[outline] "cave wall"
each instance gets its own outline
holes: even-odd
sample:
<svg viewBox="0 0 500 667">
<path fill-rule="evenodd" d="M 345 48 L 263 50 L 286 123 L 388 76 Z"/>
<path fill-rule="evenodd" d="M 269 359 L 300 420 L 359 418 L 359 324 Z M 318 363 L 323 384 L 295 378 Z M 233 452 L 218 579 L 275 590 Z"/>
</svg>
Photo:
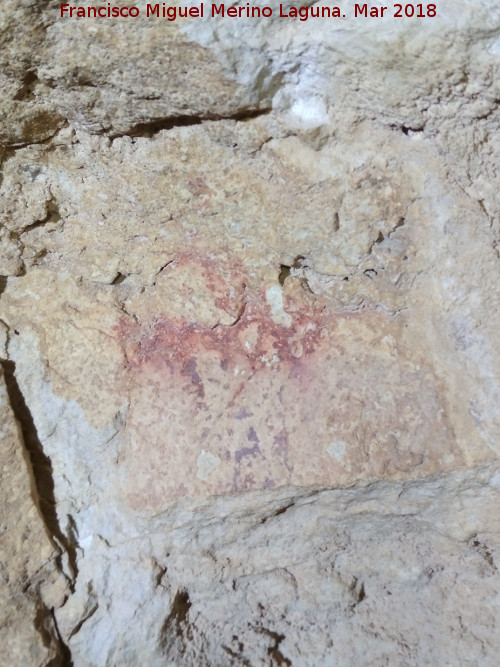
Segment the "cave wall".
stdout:
<svg viewBox="0 0 500 667">
<path fill-rule="evenodd" d="M 356 16 L 356 3 L 346 0 L 339 6 L 346 17 L 294 19 L 271 1 L 271 18 L 211 17 L 207 2 L 204 17 L 167 19 L 146 15 L 147 2 L 136 2 L 141 15 L 131 19 L 61 17 L 60 3 L 3 0 L 0 18 L 0 254 L 1 570 L 0 654 L 2 664 L 45 665 L 496 665 L 500 645 L 499 616 L 500 248 L 500 9 L 496 0 L 438 0 L 435 17 L 394 18 L 392 5 L 383 17 Z"/>
</svg>

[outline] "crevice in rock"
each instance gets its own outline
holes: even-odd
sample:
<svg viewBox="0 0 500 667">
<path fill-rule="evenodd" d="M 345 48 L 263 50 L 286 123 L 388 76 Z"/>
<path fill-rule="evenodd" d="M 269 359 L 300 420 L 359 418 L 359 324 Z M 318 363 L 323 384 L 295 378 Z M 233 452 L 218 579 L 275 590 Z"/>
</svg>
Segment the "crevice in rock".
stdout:
<svg viewBox="0 0 500 667">
<path fill-rule="evenodd" d="M 241 654 L 244 647 L 243 642 L 238 643 L 239 652 L 236 651 L 225 645 L 222 645 L 222 648 L 228 655 L 237 660 L 245 667 L 251 667 L 250 661 Z M 238 637 L 234 636 L 232 641 L 237 641 Z"/>
<path fill-rule="evenodd" d="M 474 535 L 469 541 L 469 546 L 479 554 L 485 561 L 490 567 L 494 571 L 498 570 L 494 561 L 491 549 L 484 543 L 478 539 L 477 535 Z"/>
<path fill-rule="evenodd" d="M 155 286 L 158 278 L 165 268 L 172 264 L 174 260 L 172 259 L 168 261 L 165 264 L 160 267 L 154 277 L 152 284 L 152 286 Z"/>
<path fill-rule="evenodd" d="M 267 521 L 280 515 L 283 514 L 289 509 L 295 505 L 295 501 L 292 500 L 292 501 L 283 506 L 271 514 L 261 519 L 260 523 L 263 524 L 267 522 Z"/>
<path fill-rule="evenodd" d="M 19 233 L 19 237 L 28 232 L 39 227 L 43 226 L 48 223 L 55 223 L 61 220 L 61 217 L 57 203 L 54 197 L 52 195 L 46 203 L 46 215 L 42 219 L 38 220 L 31 224 L 27 226 Z"/>
<path fill-rule="evenodd" d="M 154 559 L 155 574 L 154 578 L 154 582 L 155 588 L 161 587 L 164 588 L 163 580 L 167 572 L 167 567 L 161 565 Z"/>
<path fill-rule="evenodd" d="M 136 314 L 127 310 L 127 309 L 124 302 L 122 301 L 117 301 L 114 305 L 120 312 L 126 315 L 132 319 L 133 319 L 136 324 L 139 324 L 139 320 Z"/>
<path fill-rule="evenodd" d="M 69 126 L 69 122 L 63 118 L 60 125 L 54 128 L 53 132 L 48 136 L 38 141 L 8 141 L 4 143 L 0 143 L 0 147 L 6 149 L 6 153 L 10 152 L 15 155 L 15 151 L 23 149 L 32 146 L 39 146 L 49 144 L 62 128 Z M 6 154 L 3 159 L 6 159 L 11 156 Z"/>
<path fill-rule="evenodd" d="M 333 216 L 333 229 L 335 232 L 339 231 L 340 227 L 340 222 L 339 213 L 337 212 L 335 212 Z"/>
<path fill-rule="evenodd" d="M 273 664 L 280 666 L 278 667 L 286 666 L 291 667 L 292 663 L 289 659 L 285 657 L 279 648 L 280 645 L 285 638 L 285 635 L 276 632 L 263 627 L 256 628 L 257 632 L 269 636 L 275 643 L 266 650 L 271 659 Z"/>
<path fill-rule="evenodd" d="M 484 202 L 484 200 L 478 199 L 477 200 L 478 204 L 484 214 L 488 220 L 489 222 L 489 226 L 492 227 L 493 225 L 493 219 L 489 212 L 488 211 Z"/>
<path fill-rule="evenodd" d="M 283 286 L 286 279 L 292 275 L 296 275 L 293 270 L 300 270 L 307 266 L 307 261 L 305 257 L 299 254 L 294 260 L 291 265 L 281 264 L 280 267 L 280 272 L 278 278 L 280 285 Z"/>
<path fill-rule="evenodd" d="M 96 613 L 99 607 L 98 603 L 95 603 L 91 608 L 76 625 L 71 632 L 68 637 L 69 640 L 78 633 L 85 623 L 88 620 Z"/>
<path fill-rule="evenodd" d="M 53 621 L 54 626 L 58 640 L 59 646 L 59 655 L 55 659 L 48 663 L 47 667 L 73 667 L 74 663 L 73 662 L 71 651 L 69 647 L 64 641 L 61 636 L 55 615 L 54 607 L 50 611 Z"/>
<path fill-rule="evenodd" d="M 252 156 L 254 156 L 262 150 L 264 146 L 265 146 L 274 139 L 274 136 L 270 136 L 261 143 L 256 149 L 252 150 L 249 154 Z M 289 136 L 297 136 L 292 133 L 291 132 Z"/>
<path fill-rule="evenodd" d="M 213 331 L 220 327 L 236 327 L 240 322 L 245 314 L 247 303 L 245 300 L 240 307 L 238 312 L 235 317 L 233 321 L 227 324 L 222 324 L 218 322 L 210 329 Z"/>
<path fill-rule="evenodd" d="M 33 417 L 18 384 L 16 376 L 16 367 L 13 361 L 8 360 L 0 362 L 3 371 L 9 402 L 15 418 L 19 425 L 27 458 L 27 462 L 32 483 L 32 495 L 53 545 L 58 554 L 56 561 L 58 568 L 68 580 L 71 592 L 74 590 L 74 585 L 78 572 L 76 562 L 76 550 L 62 531 L 59 525 L 56 509 L 55 489 L 54 485 L 52 464 L 50 459 L 45 453 L 37 432 Z M 62 563 L 62 557 L 65 553 L 68 558 L 69 574 L 66 573 Z"/>
<path fill-rule="evenodd" d="M 378 274 L 378 273 L 375 269 L 371 268 L 372 269 L 365 269 L 363 272 L 363 274 L 373 280 Z"/>
<path fill-rule="evenodd" d="M 60 221 L 61 217 L 57 202 L 52 195 L 46 202 L 46 211 L 44 217 L 26 226 L 20 231 L 9 231 L 9 239 L 17 243 L 19 254 L 20 266 L 18 270 L 15 274 L 17 277 L 26 275 L 27 268 L 37 265 L 38 261 L 48 254 L 48 250 L 43 248 L 26 257 L 28 251 L 33 250 L 23 239 L 24 235 L 38 228 L 43 227 L 48 224 L 54 225 Z M 54 231 L 55 228 L 50 228 L 49 232 Z M 0 284 L 0 296 L 2 290 Z"/>
<path fill-rule="evenodd" d="M 369 254 L 371 253 L 375 245 L 377 245 L 383 242 L 384 241 L 384 237 L 381 231 L 379 231 L 377 238 L 374 240 L 369 250 Z"/>
<path fill-rule="evenodd" d="M 13 100 L 18 101 L 25 101 L 33 97 L 34 88 L 39 81 L 36 71 L 30 70 L 25 75 L 22 81 L 22 83 L 17 93 L 14 95 Z"/>
<path fill-rule="evenodd" d="M 411 134 L 420 133 L 424 131 L 424 127 L 415 127 L 407 126 L 403 124 L 400 128 L 401 132 L 407 136 Z"/>
<path fill-rule="evenodd" d="M 167 117 L 136 124 L 126 131 L 117 133 L 110 132 L 108 136 L 112 139 L 128 136 L 133 137 L 152 138 L 157 134 L 164 130 L 170 130 L 177 127 L 182 127 L 199 125 L 206 121 L 231 120 L 242 122 L 270 113 L 272 109 L 267 107 L 263 109 L 244 111 L 238 112 L 227 116 L 214 114 L 198 115 L 183 115 Z"/>
<path fill-rule="evenodd" d="M 189 612 L 191 604 L 187 589 L 179 589 L 176 594 L 172 603 L 171 610 L 163 625 L 161 633 L 164 638 L 164 644 L 169 644 L 173 637 L 183 637 L 187 639 L 192 639 L 192 634 L 189 623 Z"/>
<path fill-rule="evenodd" d="M 280 272 L 278 278 L 280 285 L 283 286 L 285 282 L 285 280 L 289 277 L 291 272 L 290 270 L 291 266 L 282 264 L 280 266 Z"/>
<path fill-rule="evenodd" d="M 354 581 L 350 587 L 351 594 L 353 594 L 354 602 L 351 606 L 352 612 L 366 597 L 366 593 L 364 583 L 363 581 L 359 581 L 357 577 L 354 577 Z"/>
<path fill-rule="evenodd" d="M 73 661 L 70 649 L 63 640 L 60 633 L 55 616 L 54 609 L 50 609 L 41 603 L 37 611 L 34 621 L 34 626 L 36 630 L 40 635 L 43 643 L 46 648 L 51 648 L 56 651 L 56 655 L 49 660 L 46 664 L 47 667 L 73 667 Z"/>
<path fill-rule="evenodd" d="M 406 221 L 407 220 L 403 217 L 402 216 L 394 226 L 391 231 L 387 234 L 387 238 L 391 237 L 394 232 L 398 229 L 405 225 Z"/>
<path fill-rule="evenodd" d="M 118 285 L 122 283 L 126 280 L 127 276 L 125 275 L 120 272 L 119 271 L 113 280 L 112 279 L 111 285 Z"/>
<path fill-rule="evenodd" d="M 406 221 L 405 217 L 401 217 L 388 233 L 387 233 L 385 237 L 381 230 L 378 232 L 378 236 L 376 238 L 371 244 L 367 253 L 366 252 L 366 256 L 369 256 L 373 251 L 376 245 L 381 244 L 384 240 L 388 239 L 400 228 L 405 225 Z"/>
</svg>

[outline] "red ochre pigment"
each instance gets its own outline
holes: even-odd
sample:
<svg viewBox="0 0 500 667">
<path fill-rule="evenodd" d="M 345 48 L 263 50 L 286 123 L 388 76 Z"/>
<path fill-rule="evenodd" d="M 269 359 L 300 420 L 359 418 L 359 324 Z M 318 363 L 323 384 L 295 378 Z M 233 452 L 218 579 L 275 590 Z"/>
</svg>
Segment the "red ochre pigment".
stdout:
<svg viewBox="0 0 500 667">
<path fill-rule="evenodd" d="M 424 367 L 402 357 L 396 349 L 389 354 L 380 339 L 387 337 L 397 340 L 398 323 L 372 308 L 357 312 L 339 312 L 322 299 L 309 294 L 296 282 L 283 287 L 283 313 L 272 312 L 263 290 L 250 290 L 243 269 L 225 269 L 228 263 L 180 255 L 157 284 L 165 296 L 165 310 L 141 321 L 122 315 L 116 330 L 123 350 L 129 409 L 127 416 L 126 443 L 121 456 L 125 496 L 132 507 L 157 510 L 180 496 L 203 496 L 290 485 L 319 487 L 347 483 L 359 475 L 378 471 L 378 462 L 391 474 L 406 473 L 425 462 L 423 448 L 428 439 L 427 431 L 446 439 L 446 425 L 437 423 L 432 374 Z M 194 293 L 205 301 L 198 312 L 210 322 L 217 322 L 217 311 L 227 324 L 208 325 L 179 315 L 179 294 L 188 304 Z M 168 293 L 176 295 L 176 308 L 168 313 Z"/>
<path fill-rule="evenodd" d="M 287 327 L 275 323 L 269 314 L 254 306 L 247 304 L 241 316 L 234 325 L 217 325 L 211 329 L 198 324 L 173 322 L 165 316 L 159 316 L 141 326 L 124 317 L 120 319 L 119 330 L 130 369 L 146 365 L 154 365 L 159 371 L 163 365 L 172 372 L 177 368 L 186 368 L 196 359 L 208 355 L 212 358 L 218 358 L 221 369 L 229 371 L 239 364 L 249 365 L 253 372 L 278 364 L 286 364 L 293 368 L 297 367 L 299 360 L 309 357 L 321 344 L 327 325 L 333 326 L 322 313 L 305 312 L 293 313 L 291 326 Z"/>
<path fill-rule="evenodd" d="M 129 442 L 125 459 L 133 460 L 138 485 L 133 492 L 135 505 L 156 505 L 160 488 L 163 499 L 188 494 L 230 493 L 255 488 L 269 488 L 292 481 L 294 451 L 309 430 L 308 413 L 321 403 L 315 394 L 325 390 L 316 379 L 333 354 L 341 354 L 332 342 L 338 315 L 329 311 L 320 300 L 302 295 L 301 286 L 283 299 L 285 313 L 290 316 L 289 327 L 275 322 L 263 291 L 250 292 L 239 268 L 222 276 L 212 260 L 195 259 L 193 266 L 212 299 L 218 309 L 230 315 L 234 323 L 209 326 L 167 313 L 158 313 L 142 323 L 124 315 L 119 320 L 117 332 L 124 354 L 126 382 L 130 405 L 127 427 Z M 221 461 L 213 475 L 200 479 L 196 461 L 203 450 Z M 174 278 L 176 268 L 189 262 L 190 258 L 183 256 L 167 269 Z M 154 424 L 145 423 L 141 417 L 148 412 L 159 415 Z M 310 466 L 306 463 L 300 469 L 307 475 Z M 311 459 L 312 468 L 325 465 Z"/>
<path fill-rule="evenodd" d="M 319 348 L 335 327 L 338 314 L 330 312 L 319 299 L 309 301 L 303 297 L 284 297 L 284 307 L 291 320 L 290 326 L 279 325 L 274 321 L 263 289 L 251 294 L 246 287 L 247 282 L 240 264 L 223 272 L 212 259 L 182 254 L 166 268 L 169 273 L 188 267 L 190 271 L 196 271 L 212 298 L 212 304 L 233 319 L 233 324 L 218 324 L 211 327 L 166 313 L 157 313 L 146 322 L 136 322 L 132 318 L 123 316 L 119 321 L 118 331 L 129 369 L 133 370 L 145 366 L 154 367 L 159 371 L 181 372 L 185 376 L 188 369 L 193 369 L 193 383 L 199 385 L 199 380 L 194 371 L 196 360 L 210 358 L 212 363 L 218 363 L 223 370 L 232 373 L 235 367 L 242 365 L 255 372 L 285 365 L 294 370 Z"/>
<path fill-rule="evenodd" d="M 119 331 L 125 353 L 128 384 L 132 389 L 132 414 L 127 423 L 137 445 L 132 455 L 148 478 L 134 503 L 142 505 L 145 500 L 141 493 L 149 497 L 161 486 L 163 497 L 208 493 L 231 493 L 257 488 L 271 488 L 291 481 L 293 474 L 293 447 L 307 435 L 306 405 L 315 402 L 315 391 L 322 392 L 315 379 L 322 368 L 317 354 L 327 363 L 329 334 L 334 324 L 324 313 L 296 312 L 289 327 L 276 324 L 264 309 L 247 303 L 241 316 L 234 325 L 218 325 L 212 329 L 193 323 L 182 325 L 163 316 L 141 325 L 125 318 L 120 320 Z M 222 461 L 213 480 L 197 480 L 196 463 L 202 449 L 208 451 Z M 157 423 L 151 428 L 141 423 L 139 416 L 147 396 L 160 404 L 163 444 L 159 442 Z M 152 444 L 159 454 L 152 457 Z M 305 474 L 308 466 L 304 464 L 301 468 Z M 178 487 L 180 477 L 185 481 Z"/>
</svg>

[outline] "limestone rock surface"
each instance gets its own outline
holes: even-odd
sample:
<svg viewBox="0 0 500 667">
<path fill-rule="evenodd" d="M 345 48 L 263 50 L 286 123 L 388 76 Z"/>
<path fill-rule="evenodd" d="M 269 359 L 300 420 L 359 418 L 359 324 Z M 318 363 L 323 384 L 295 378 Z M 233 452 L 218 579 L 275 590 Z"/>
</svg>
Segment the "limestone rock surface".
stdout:
<svg viewBox="0 0 500 667">
<path fill-rule="evenodd" d="M 342 2 L 343 18 L 280 18 L 279 2 L 268 19 L 213 17 L 206 2 L 204 19 L 147 17 L 144 1 L 137 19 L 79 19 L 60 16 L 60 3 L 4 0 L 0 16 L 0 304 L 1 522 L 2 664 L 99 666 L 132 665 L 497 665 L 499 649 L 500 539 L 500 199 L 500 8 L 495 0 L 438 0 L 436 17 L 358 17 L 352 0 Z"/>
</svg>

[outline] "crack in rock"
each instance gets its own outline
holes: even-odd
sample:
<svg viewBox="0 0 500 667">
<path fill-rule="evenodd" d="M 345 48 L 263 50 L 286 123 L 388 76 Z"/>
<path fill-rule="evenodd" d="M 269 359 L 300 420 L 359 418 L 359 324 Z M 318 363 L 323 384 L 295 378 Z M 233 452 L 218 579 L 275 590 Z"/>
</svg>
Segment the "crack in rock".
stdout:
<svg viewBox="0 0 500 667">
<path fill-rule="evenodd" d="M 107 135 L 112 139 L 124 137 L 136 137 L 151 138 L 165 130 L 169 130 L 179 127 L 187 127 L 199 125 L 206 121 L 233 120 L 239 122 L 244 122 L 271 113 L 272 109 L 267 107 L 262 109 L 243 111 L 225 116 L 216 114 L 196 115 L 181 115 L 155 119 L 134 125 L 128 130 L 124 132 L 114 133 Z"/>
<path fill-rule="evenodd" d="M 31 413 L 16 379 L 16 367 L 14 362 L 9 360 L 0 361 L 2 367 L 11 408 L 20 428 L 27 458 L 27 464 L 32 483 L 32 493 L 34 502 L 40 513 L 50 539 L 58 554 L 56 561 L 58 568 L 67 579 L 72 593 L 78 572 L 76 561 L 76 550 L 61 529 L 59 523 L 57 514 L 52 464 L 50 458 L 45 454 Z M 67 569 L 63 564 L 63 555 L 66 555 L 68 564 Z"/>
</svg>

